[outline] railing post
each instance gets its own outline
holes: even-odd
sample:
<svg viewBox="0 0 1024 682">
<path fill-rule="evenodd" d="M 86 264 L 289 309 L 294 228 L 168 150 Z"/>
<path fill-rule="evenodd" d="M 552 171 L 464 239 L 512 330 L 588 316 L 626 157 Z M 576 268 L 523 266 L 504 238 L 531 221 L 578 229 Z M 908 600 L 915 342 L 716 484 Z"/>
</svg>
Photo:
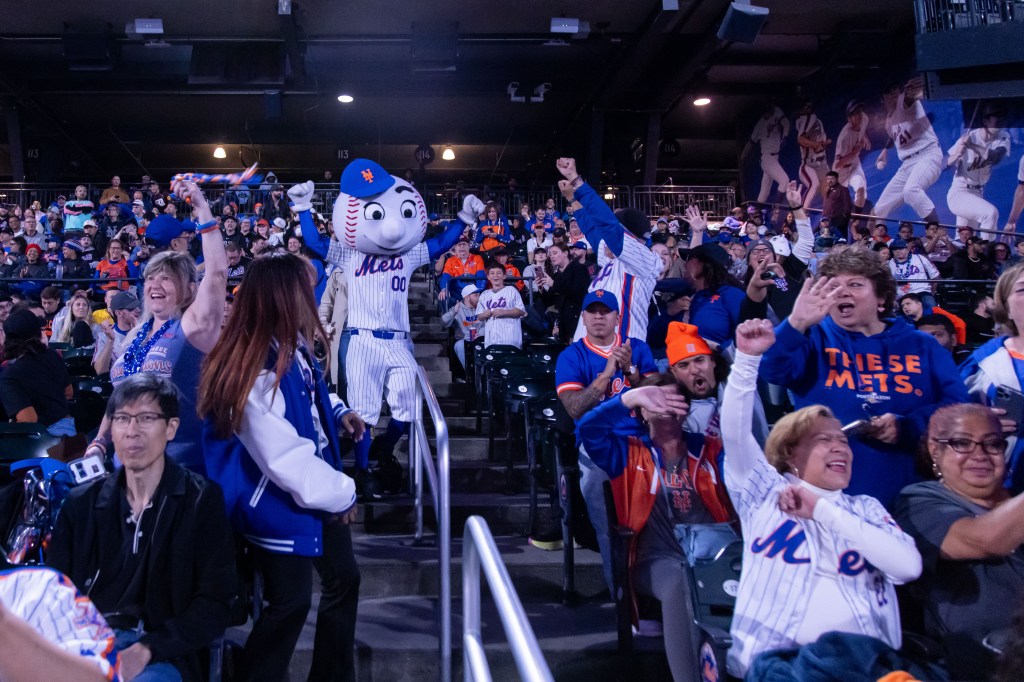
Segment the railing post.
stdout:
<svg viewBox="0 0 1024 682">
<path fill-rule="evenodd" d="M 472 517 L 467 522 L 467 530 L 464 535 L 462 569 L 463 613 L 464 640 L 463 644 L 464 656 L 464 680 L 474 680 L 471 656 L 473 647 L 470 640 L 479 641 L 481 637 L 480 618 L 480 563 L 479 552 L 469 530 L 469 523 L 473 521 Z"/>
</svg>

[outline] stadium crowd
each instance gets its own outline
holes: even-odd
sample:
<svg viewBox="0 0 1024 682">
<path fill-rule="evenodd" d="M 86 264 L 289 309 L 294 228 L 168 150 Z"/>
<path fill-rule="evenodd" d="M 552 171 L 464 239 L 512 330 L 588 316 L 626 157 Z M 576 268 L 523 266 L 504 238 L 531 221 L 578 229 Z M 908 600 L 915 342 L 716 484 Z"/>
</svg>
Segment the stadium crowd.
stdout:
<svg viewBox="0 0 1024 682">
<path fill-rule="evenodd" d="M 666 648 L 674 680 L 697 679 L 701 661 L 678 526 L 730 524 L 744 544 L 728 671 L 752 679 L 800 673 L 824 657 L 837 669 L 987 679 L 999 667 L 989 640 L 1011 631 L 1024 593 L 1022 425 L 1024 410 L 1024 238 L 931 222 L 893 222 L 855 213 L 840 227 L 805 206 L 806 189 L 790 182 L 782 207 L 748 202 L 725 216 L 709 216 L 692 206 L 648 216 L 633 208 L 612 211 L 567 158 L 558 160 L 559 192 L 542 206 L 486 204 L 475 222 L 432 266 L 443 324 L 451 329 L 453 366 L 463 379 L 470 344 L 519 347 L 536 340 L 561 345 L 554 381 L 579 445 L 582 494 L 610 573 L 607 519 L 601 488 L 609 480 L 619 519 L 637 533 L 628 563 L 635 590 L 661 601 Z M 58 516 L 48 561 L 94 602 L 112 630 L 122 680 L 201 679 L 201 654 L 225 631 L 236 588 L 236 546 L 246 547 L 264 577 L 267 602 L 243 651 L 243 679 L 281 680 L 310 607 L 314 567 L 323 582 L 311 679 L 351 679 L 359 578 L 349 528 L 357 501 L 381 497 L 372 480 L 344 475 L 341 461 L 369 427 L 344 402 L 354 374 L 347 372 L 346 279 L 307 244 L 283 184 L 229 187 L 214 201 L 188 181 L 164 190 L 149 178 L 129 188 L 117 178 L 97 197 L 82 186 L 48 206 L 0 205 L 0 319 L 4 334 L 0 397 L 7 421 L 42 424 L 53 437 L 92 439 L 77 455 L 117 458 L 115 474 L 75 489 Z M 102 422 L 89 434 L 77 434 L 66 403 L 74 392 L 66 358 L 81 355 L 115 386 Z M 942 652 L 932 658 L 905 646 L 904 629 L 933 639 Z M 313 211 L 320 235 L 333 233 L 331 220 Z M 111 671 L 109 658 L 95 657 L 97 670 Z M 830 176 L 827 188 L 852 194 Z M 431 214 L 428 232 L 445 226 Z"/>
</svg>

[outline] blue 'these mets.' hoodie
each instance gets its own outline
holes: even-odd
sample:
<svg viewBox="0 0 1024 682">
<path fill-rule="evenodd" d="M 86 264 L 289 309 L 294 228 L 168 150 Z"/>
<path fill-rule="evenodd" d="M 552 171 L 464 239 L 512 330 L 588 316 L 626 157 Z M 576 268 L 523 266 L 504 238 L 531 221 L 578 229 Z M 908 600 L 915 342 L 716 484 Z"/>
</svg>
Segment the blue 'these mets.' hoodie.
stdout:
<svg viewBox="0 0 1024 682">
<path fill-rule="evenodd" d="M 784 321 L 776 329 L 777 342 L 766 354 L 760 368 L 760 376 L 770 383 L 781 385 L 794 392 L 797 408 L 820 404 L 828 406 L 842 424 L 890 413 L 899 416 L 899 441 L 893 445 L 866 438 L 851 437 L 850 442 L 854 456 L 851 482 L 845 493 L 872 495 L 888 507 L 902 487 L 920 480 L 915 468 L 916 452 L 931 415 L 940 405 L 971 401 L 951 355 L 930 336 L 918 331 L 902 319 L 886 319 L 886 330 L 873 336 L 845 330 L 827 317 L 803 335 Z"/>
</svg>

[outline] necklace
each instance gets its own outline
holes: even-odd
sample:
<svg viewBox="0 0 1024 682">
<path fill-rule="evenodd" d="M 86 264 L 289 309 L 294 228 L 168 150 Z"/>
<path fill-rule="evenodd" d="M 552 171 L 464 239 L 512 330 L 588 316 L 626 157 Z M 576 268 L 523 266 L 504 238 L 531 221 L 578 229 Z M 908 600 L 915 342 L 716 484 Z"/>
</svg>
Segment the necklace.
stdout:
<svg viewBox="0 0 1024 682">
<path fill-rule="evenodd" d="M 139 372 L 145 359 L 157 340 L 165 334 L 176 320 L 174 317 L 165 322 L 157 332 L 149 337 L 149 333 L 154 326 L 155 318 L 151 318 L 142 327 L 124 354 L 124 376 L 130 376 Z"/>
</svg>

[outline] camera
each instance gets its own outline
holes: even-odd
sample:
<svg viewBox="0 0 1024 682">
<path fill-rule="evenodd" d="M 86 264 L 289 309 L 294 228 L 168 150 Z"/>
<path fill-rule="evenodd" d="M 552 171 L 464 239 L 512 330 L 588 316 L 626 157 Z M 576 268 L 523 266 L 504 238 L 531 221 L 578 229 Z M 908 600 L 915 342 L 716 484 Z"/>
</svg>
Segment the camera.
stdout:
<svg viewBox="0 0 1024 682">
<path fill-rule="evenodd" d="M 777 278 L 772 271 L 766 270 L 765 272 L 761 273 L 760 278 L 763 280 L 773 280 Z"/>
</svg>

